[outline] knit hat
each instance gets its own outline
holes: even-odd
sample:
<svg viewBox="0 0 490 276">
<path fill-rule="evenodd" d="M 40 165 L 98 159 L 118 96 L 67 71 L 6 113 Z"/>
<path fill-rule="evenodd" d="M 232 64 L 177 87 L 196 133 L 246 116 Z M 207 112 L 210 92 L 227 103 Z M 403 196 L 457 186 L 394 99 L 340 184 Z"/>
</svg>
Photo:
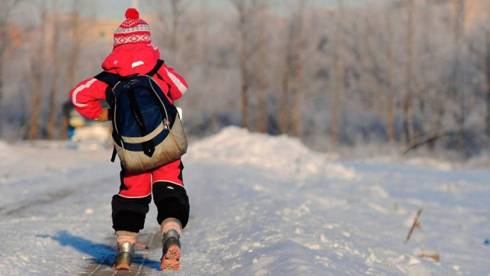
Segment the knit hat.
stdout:
<svg viewBox="0 0 490 276">
<path fill-rule="evenodd" d="M 145 42 L 151 43 L 151 38 L 150 29 L 148 23 L 142 19 L 139 18 L 139 12 L 134 8 L 128 8 L 125 13 L 126 20 L 122 22 L 118 29 L 114 32 L 114 47 L 120 45 L 125 44 Z"/>
</svg>

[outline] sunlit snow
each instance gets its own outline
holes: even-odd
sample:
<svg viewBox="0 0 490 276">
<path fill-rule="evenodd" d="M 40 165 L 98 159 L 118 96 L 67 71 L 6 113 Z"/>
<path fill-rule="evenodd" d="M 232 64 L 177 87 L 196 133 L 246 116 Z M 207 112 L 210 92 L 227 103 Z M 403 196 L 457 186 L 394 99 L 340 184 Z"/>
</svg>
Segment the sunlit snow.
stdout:
<svg viewBox="0 0 490 276">
<path fill-rule="evenodd" d="M 183 237 L 183 269 L 177 275 L 488 275 L 490 271 L 490 205 L 490 170 L 459 169 L 440 163 L 418 159 L 404 161 L 399 159 L 343 160 L 309 150 L 295 139 L 254 134 L 240 128 L 228 128 L 217 134 L 193 143 L 184 159 L 184 178 L 191 202 L 191 218 Z M 36 142 L 12 144 L 0 142 L 0 275 L 75 275 L 83 272 L 90 260 L 102 260 L 113 252 L 111 238 L 110 200 L 119 187 L 118 164 L 109 163 L 111 150 L 83 151 L 69 143 Z M 145 269 L 147 274 L 158 275 L 159 250 L 149 251 L 150 260 Z M 422 208 L 421 229 L 416 229 L 408 243 L 404 241 L 417 210 Z M 142 233 L 152 233 L 157 230 L 156 211 L 153 205 Z M 440 262 L 426 256 L 440 255 Z"/>
</svg>

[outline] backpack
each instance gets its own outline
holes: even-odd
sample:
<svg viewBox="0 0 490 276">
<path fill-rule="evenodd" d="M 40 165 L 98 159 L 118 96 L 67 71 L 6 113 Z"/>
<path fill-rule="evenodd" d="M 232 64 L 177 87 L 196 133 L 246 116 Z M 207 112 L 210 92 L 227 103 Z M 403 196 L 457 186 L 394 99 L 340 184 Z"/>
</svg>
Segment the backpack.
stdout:
<svg viewBox="0 0 490 276">
<path fill-rule="evenodd" d="M 121 161 L 124 170 L 130 173 L 142 173 L 179 159 L 187 151 L 187 139 L 177 109 L 167 98 L 152 77 L 156 75 L 163 80 L 158 71 L 163 64 L 163 60 L 158 60 L 157 64 L 153 70 L 144 75 L 137 74 L 124 77 L 104 71 L 95 77 L 95 78 L 109 85 L 106 91 L 106 100 L 110 107 L 109 116 L 112 122 L 112 135 L 114 146 L 112 161 L 114 161 L 116 153 Z"/>
</svg>

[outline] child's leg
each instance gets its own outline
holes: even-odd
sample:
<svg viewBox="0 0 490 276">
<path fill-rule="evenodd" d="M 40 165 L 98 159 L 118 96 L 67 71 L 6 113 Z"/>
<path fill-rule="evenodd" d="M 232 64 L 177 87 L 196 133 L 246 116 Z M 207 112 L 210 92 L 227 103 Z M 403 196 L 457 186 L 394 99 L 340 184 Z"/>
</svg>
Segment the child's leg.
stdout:
<svg viewBox="0 0 490 276">
<path fill-rule="evenodd" d="M 112 203 L 112 211 L 113 227 L 115 231 L 123 231 L 137 233 L 143 229 L 146 215 L 149 210 L 149 204 L 151 201 L 151 173 L 132 174 L 128 174 L 121 170 L 121 185 L 119 193 L 113 196 Z"/>
<path fill-rule="evenodd" d="M 169 231 L 171 230 L 175 230 L 179 235 L 179 237 L 182 233 L 182 225 L 179 219 L 173 218 L 174 217 L 170 217 L 163 220 L 163 222 L 161 224 L 161 234 L 163 235 Z"/>
<path fill-rule="evenodd" d="M 117 270 L 128 270 L 130 267 L 138 233 L 142 228 L 143 230 L 146 215 L 149 210 L 149 204 L 151 200 L 151 173 L 134 174 L 132 175 L 125 173 L 123 169 L 121 172 L 121 184 L 119 193 L 113 196 L 112 203 L 112 211 L 113 227 L 116 232 L 117 252 L 116 259 L 113 267 Z"/>
<path fill-rule="evenodd" d="M 137 234 L 138 233 L 121 230 L 118 231 L 116 231 L 116 240 L 117 244 L 121 244 L 127 242 L 131 243 L 132 244 L 136 244 Z"/>
<path fill-rule="evenodd" d="M 152 175 L 153 179 L 153 191 L 154 201 L 158 210 L 158 215 L 157 220 L 161 227 L 163 250 L 161 262 L 161 269 L 165 271 L 168 270 L 178 270 L 180 267 L 180 236 L 182 232 L 182 228 L 186 226 L 189 216 L 189 201 L 185 190 L 183 186 L 182 172 L 183 166 L 180 160 L 163 166 L 154 171 Z"/>
<path fill-rule="evenodd" d="M 163 222 L 166 220 L 169 222 L 165 229 L 167 229 L 171 226 L 180 233 L 182 228 L 186 226 L 189 216 L 189 200 L 185 189 L 183 185 L 183 181 L 182 174 L 183 166 L 182 162 L 179 160 L 165 165 L 153 171 L 152 176 L 154 201 L 157 207 L 158 213 L 157 221 L 161 226 L 162 230 L 164 230 L 164 226 Z M 167 219 L 171 218 L 174 220 L 167 220 Z"/>
</svg>

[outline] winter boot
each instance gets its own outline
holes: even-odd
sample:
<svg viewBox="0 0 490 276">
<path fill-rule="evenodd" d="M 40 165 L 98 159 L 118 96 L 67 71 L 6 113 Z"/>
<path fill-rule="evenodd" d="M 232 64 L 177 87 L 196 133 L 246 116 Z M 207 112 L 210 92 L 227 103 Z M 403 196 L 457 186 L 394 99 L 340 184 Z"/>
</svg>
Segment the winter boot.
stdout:
<svg viewBox="0 0 490 276">
<path fill-rule="evenodd" d="M 180 266 L 180 258 L 181 254 L 180 241 L 180 235 L 176 230 L 172 229 L 165 233 L 162 240 L 163 244 L 163 252 L 161 262 L 161 271 L 175 271 L 179 270 Z"/>
<path fill-rule="evenodd" d="M 136 241 L 137 233 L 130 232 L 124 231 L 116 231 L 117 247 L 117 253 L 115 262 L 113 266 L 115 270 L 129 270 L 132 260 L 134 252 L 134 249 Z"/>
</svg>

